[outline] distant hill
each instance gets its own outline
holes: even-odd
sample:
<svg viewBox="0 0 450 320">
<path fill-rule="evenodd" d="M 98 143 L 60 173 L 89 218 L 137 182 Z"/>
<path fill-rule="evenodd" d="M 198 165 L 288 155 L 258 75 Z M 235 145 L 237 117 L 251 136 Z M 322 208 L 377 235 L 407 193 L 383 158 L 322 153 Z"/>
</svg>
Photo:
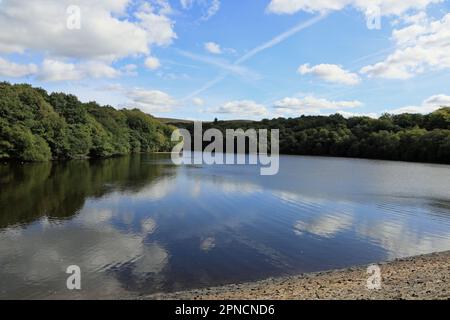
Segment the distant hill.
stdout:
<svg viewBox="0 0 450 320">
<path fill-rule="evenodd" d="M 189 124 L 193 122 L 194 121 L 188 120 L 179 119 L 167 118 L 155 118 L 162 123 L 167 124 L 182 123 Z"/>
<path fill-rule="evenodd" d="M 159 121 L 166 124 L 191 124 L 195 121 L 193 120 L 178 119 L 170 118 L 155 118 Z M 227 120 L 221 122 L 234 123 L 241 123 L 245 124 L 254 123 L 258 121 L 250 120 Z M 214 121 L 201 121 L 201 122 L 206 124 L 210 123 L 214 123 Z"/>
</svg>

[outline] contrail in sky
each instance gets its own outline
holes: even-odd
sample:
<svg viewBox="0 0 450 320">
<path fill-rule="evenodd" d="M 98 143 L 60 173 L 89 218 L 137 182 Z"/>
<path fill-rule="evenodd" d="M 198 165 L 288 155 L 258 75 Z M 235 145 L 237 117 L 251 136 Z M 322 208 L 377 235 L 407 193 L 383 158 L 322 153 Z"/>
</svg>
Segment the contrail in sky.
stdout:
<svg viewBox="0 0 450 320">
<path fill-rule="evenodd" d="M 296 34 L 301 31 L 313 25 L 327 17 L 328 12 L 324 12 L 306 21 L 302 22 L 298 24 L 292 28 L 280 34 L 269 41 L 251 50 L 234 62 L 234 65 L 238 66 L 252 58 L 259 53 L 275 46 Z M 193 92 L 181 100 L 189 100 L 214 86 L 226 78 L 229 73 L 227 72 L 206 83 L 203 87 Z"/>
<path fill-rule="evenodd" d="M 267 42 L 253 49 L 237 60 L 234 64 L 240 64 L 250 59 L 259 53 L 267 49 L 271 48 L 280 43 L 291 37 L 301 31 L 311 26 L 324 19 L 329 13 L 323 13 L 309 20 L 300 23 L 294 27 L 283 33 L 279 35 Z"/>
</svg>

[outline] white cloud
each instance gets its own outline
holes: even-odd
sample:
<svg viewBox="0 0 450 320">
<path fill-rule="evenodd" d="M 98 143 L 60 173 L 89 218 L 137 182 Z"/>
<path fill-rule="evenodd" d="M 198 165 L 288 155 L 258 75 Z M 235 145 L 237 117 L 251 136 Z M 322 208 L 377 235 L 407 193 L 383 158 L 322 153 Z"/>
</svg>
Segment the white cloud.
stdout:
<svg viewBox="0 0 450 320">
<path fill-rule="evenodd" d="M 43 62 L 38 74 L 39 80 L 50 82 L 61 81 L 71 81 L 80 80 L 87 77 L 94 78 L 113 78 L 118 76 L 121 73 L 104 62 L 90 61 L 80 64 L 68 63 L 56 60 L 46 59 Z"/>
<path fill-rule="evenodd" d="M 130 109 L 137 108 L 146 113 L 152 114 L 157 113 L 164 113 L 171 112 L 173 108 L 179 105 L 178 101 L 167 93 L 159 90 L 138 88 L 127 88 L 119 84 L 112 84 L 98 88 L 98 90 L 120 93 L 120 97 L 129 100 L 125 103 L 119 103 L 117 107 Z M 145 197 L 149 198 L 148 192 Z M 162 188 L 157 189 L 161 190 Z"/>
<path fill-rule="evenodd" d="M 204 9 L 204 11 L 202 15 L 201 20 L 205 21 L 208 20 L 218 13 L 220 9 L 221 4 L 220 0 L 180 0 L 181 7 L 186 10 L 190 9 L 192 8 L 194 4 L 196 4 Z"/>
<path fill-rule="evenodd" d="M 430 97 L 423 101 L 421 105 L 417 106 L 408 106 L 396 109 L 390 111 L 388 112 L 392 114 L 411 113 L 420 113 L 425 114 L 430 113 L 444 106 L 450 106 L 450 96 L 442 94 L 437 94 L 439 95 L 434 95 Z"/>
<path fill-rule="evenodd" d="M 146 31 L 146 37 L 149 44 L 155 44 L 161 46 L 165 46 L 170 45 L 177 36 L 173 29 L 174 29 L 174 22 L 166 16 L 161 14 L 157 14 L 148 10 L 146 11 L 142 11 L 135 14 L 136 17 L 142 21 L 138 25 Z"/>
<path fill-rule="evenodd" d="M 242 100 L 240 101 L 234 101 L 228 102 L 223 105 L 215 110 L 211 110 L 211 112 L 223 114 L 230 114 L 238 116 L 263 116 L 267 114 L 267 111 L 265 106 L 250 100 Z"/>
<path fill-rule="evenodd" d="M 207 10 L 206 14 L 202 17 L 202 20 L 208 20 L 212 17 L 217 14 L 220 9 L 221 4 L 220 1 L 221 0 L 211 0 L 211 3 Z"/>
<path fill-rule="evenodd" d="M 429 21 L 422 19 L 417 24 L 413 24 L 404 28 L 393 31 L 392 37 L 396 45 L 396 50 L 384 60 L 375 64 L 363 67 L 360 72 L 371 77 L 378 77 L 392 79 L 407 79 L 430 70 L 441 70 L 450 68 L 450 14 L 446 14 L 441 20 Z"/>
<path fill-rule="evenodd" d="M 177 101 L 169 95 L 167 93 L 157 90 L 133 89 L 125 92 L 125 94 L 130 100 L 132 105 L 127 107 L 136 107 L 147 113 L 161 113 L 170 112 L 173 107 L 177 105 Z"/>
<path fill-rule="evenodd" d="M 82 79 L 83 75 L 81 71 L 77 69 L 75 64 L 69 63 L 65 63 L 60 61 L 52 60 L 47 59 L 43 62 L 39 76 L 39 79 L 45 81 L 57 81 L 74 80 L 78 80 Z"/>
<path fill-rule="evenodd" d="M 359 84 L 361 80 L 359 76 L 356 74 L 343 69 L 341 66 L 332 64 L 320 64 L 312 67 L 308 64 L 304 64 L 299 67 L 298 72 L 303 75 L 312 74 L 327 82 L 348 85 L 354 85 Z"/>
<path fill-rule="evenodd" d="M 155 70 L 159 68 L 161 65 L 159 59 L 158 59 L 155 57 L 149 57 L 147 58 L 146 58 L 144 63 L 147 68 L 151 70 Z"/>
<path fill-rule="evenodd" d="M 208 42 L 204 44 L 204 46 L 205 50 L 213 54 L 221 54 L 222 52 L 222 50 L 219 44 L 212 42 Z"/>
<path fill-rule="evenodd" d="M 89 77 L 94 78 L 113 78 L 119 76 L 120 72 L 115 69 L 109 65 L 105 63 L 96 61 L 90 61 L 82 64 L 82 69 L 85 74 Z"/>
<path fill-rule="evenodd" d="M 410 0 L 406 1 L 396 0 L 271 0 L 271 1 L 267 9 L 270 12 L 278 14 L 292 14 L 300 11 L 313 12 L 334 11 L 343 9 L 348 6 L 351 6 L 365 13 L 372 8 L 379 7 L 382 15 L 400 15 L 412 9 L 418 10 L 425 9 L 429 4 L 442 2 L 444 0 Z"/>
<path fill-rule="evenodd" d="M 192 100 L 192 101 L 196 106 L 200 106 L 204 105 L 204 103 L 203 99 L 196 97 L 195 96 Z"/>
<path fill-rule="evenodd" d="M 69 16 L 66 10 L 74 2 L 70 0 L 37 0 L 32 2 L 24 0 L 2 0 L 0 7 L 0 53 L 30 53 L 44 56 L 38 76 L 40 80 L 51 81 L 80 80 L 87 77 L 96 78 L 112 78 L 121 74 L 132 75 L 136 74 L 135 69 L 131 70 L 131 65 L 119 71 L 110 66 L 114 61 L 128 57 L 135 57 L 141 54 L 149 55 L 153 46 L 168 46 L 176 37 L 174 30 L 174 23 L 167 15 L 172 11 L 167 1 L 162 0 L 133 7 L 134 0 L 119 0 L 115 1 L 101 0 L 93 2 L 89 0 L 78 0 L 75 4 L 81 8 L 81 30 L 70 30 L 66 25 Z M 38 71 L 35 66 L 9 63 L 2 59 L 1 64 L 3 74 L 18 77 L 34 74 Z"/>
<path fill-rule="evenodd" d="M 427 105 L 444 106 L 450 106 L 450 96 L 442 94 L 438 94 L 440 95 L 436 95 L 432 96 L 424 101 L 424 104 Z"/>
<path fill-rule="evenodd" d="M 282 114 L 319 114 L 327 110 L 333 110 L 355 108 L 359 107 L 363 105 L 360 101 L 332 101 L 325 99 L 312 96 L 307 96 L 302 98 L 295 98 L 287 97 L 279 101 L 275 102 L 274 107 L 276 111 Z"/>
<path fill-rule="evenodd" d="M 127 13 L 128 5 L 133 1 L 129 0 L 110 1 L 106 0 L 99 0 L 94 3 L 90 0 L 80 0 L 76 3 L 81 9 L 81 30 L 69 30 L 66 26 L 67 15 L 66 9 L 73 4 L 73 0 L 38 0 L 34 1 L 22 0 L 3 0 L 0 9 L 0 52 L 10 53 L 14 52 L 22 53 L 28 50 L 43 53 L 47 55 L 75 58 L 104 59 L 117 59 L 136 54 L 148 54 L 151 45 L 168 45 L 176 36 L 173 30 L 173 22 L 167 17 L 161 14 L 150 11 L 155 9 L 144 6 L 132 14 L 136 19 L 132 20 Z"/>
<path fill-rule="evenodd" d="M 19 64 L 11 62 L 0 57 L 0 76 L 11 77 L 23 77 L 35 74 L 38 70 L 38 67 L 34 64 Z"/>
</svg>

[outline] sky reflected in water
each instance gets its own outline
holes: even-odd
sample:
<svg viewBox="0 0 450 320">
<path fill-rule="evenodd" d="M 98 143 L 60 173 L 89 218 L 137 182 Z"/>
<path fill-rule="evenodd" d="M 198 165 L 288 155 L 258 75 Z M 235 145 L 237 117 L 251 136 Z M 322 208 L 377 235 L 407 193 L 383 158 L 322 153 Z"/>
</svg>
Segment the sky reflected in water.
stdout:
<svg viewBox="0 0 450 320">
<path fill-rule="evenodd" d="M 282 156 L 278 176 L 260 176 L 258 166 L 173 166 L 167 155 L 139 155 L 100 161 L 79 161 L 57 164 L 0 165 L 0 298 L 129 298 L 161 291 L 171 291 L 261 279 L 267 277 L 331 269 L 450 249 L 450 166 L 311 157 Z M 66 267 L 77 264 L 82 269 L 82 291 L 71 292 L 66 289 Z"/>
</svg>

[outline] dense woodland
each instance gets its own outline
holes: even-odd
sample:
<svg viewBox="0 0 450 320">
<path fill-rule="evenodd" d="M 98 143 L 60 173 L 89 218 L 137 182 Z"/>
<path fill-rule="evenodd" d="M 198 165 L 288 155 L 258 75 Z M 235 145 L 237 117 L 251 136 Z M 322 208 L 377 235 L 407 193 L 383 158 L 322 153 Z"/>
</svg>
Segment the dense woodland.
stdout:
<svg viewBox="0 0 450 320">
<path fill-rule="evenodd" d="M 82 103 L 75 96 L 62 93 L 48 94 L 45 90 L 27 85 L 12 85 L 3 81 L 0 85 L 0 160 L 10 159 L 25 161 L 43 161 L 55 159 L 101 158 L 143 152 L 170 151 L 173 145 L 170 139 L 174 127 L 193 129 L 192 123 L 184 121 L 159 120 L 136 109 L 130 110 L 117 110 L 109 106 L 101 106 L 94 102 Z M 280 129 L 280 152 L 286 154 L 334 156 L 444 163 L 450 163 L 450 107 L 444 107 L 428 115 L 412 114 L 391 115 L 386 114 L 378 119 L 366 117 L 355 117 L 347 119 L 338 114 L 330 116 L 302 116 L 298 118 L 263 120 L 258 122 L 252 121 L 216 121 L 204 124 L 202 129 L 217 128 L 223 132 L 227 129 Z"/>
<path fill-rule="evenodd" d="M 45 161 L 53 159 L 66 159 L 99 158 L 141 152 L 170 151 L 172 147 L 170 139 L 173 128 L 138 110 L 117 110 L 109 106 L 101 106 L 94 102 L 82 103 L 75 96 L 62 93 L 56 93 L 48 94 L 45 90 L 27 85 L 12 85 L 3 81 L 0 85 L 0 159 L 11 159 L 25 161 Z"/>
<path fill-rule="evenodd" d="M 225 134 L 225 129 L 280 129 L 280 152 L 284 154 L 330 156 L 395 160 L 443 163 L 450 163 L 450 107 L 444 107 L 428 115 L 412 114 L 391 115 L 386 114 L 378 119 L 374 119 L 367 117 L 355 117 L 347 119 L 338 114 L 329 116 L 303 116 L 298 118 L 263 120 L 259 122 L 245 121 L 216 121 L 203 124 L 203 129 L 216 128 L 220 130 Z M 191 131 L 193 130 L 193 125 L 175 121 L 171 123 L 178 127 L 183 127 Z"/>
</svg>

